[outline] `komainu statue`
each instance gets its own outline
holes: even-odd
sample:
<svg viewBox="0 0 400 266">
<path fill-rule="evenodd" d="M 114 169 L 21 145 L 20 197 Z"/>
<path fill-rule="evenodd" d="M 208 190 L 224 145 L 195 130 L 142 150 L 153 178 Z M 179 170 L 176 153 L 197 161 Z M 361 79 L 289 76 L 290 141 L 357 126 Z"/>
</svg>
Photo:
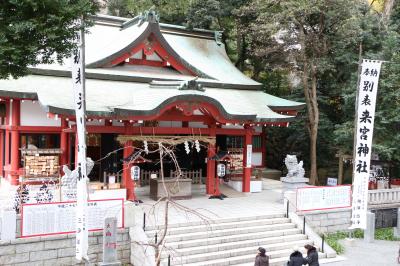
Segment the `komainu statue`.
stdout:
<svg viewBox="0 0 400 266">
<path fill-rule="evenodd" d="M 296 155 L 287 155 L 284 161 L 287 168 L 288 169 L 287 178 L 294 178 L 292 179 L 300 178 L 304 178 L 305 172 L 305 171 L 303 167 L 303 161 L 298 162 Z"/>
<path fill-rule="evenodd" d="M 76 169 L 72 171 L 65 165 L 63 167 L 64 176 L 61 178 L 61 182 L 62 194 L 63 200 L 76 200 L 76 192 L 78 176 L 78 170 Z M 86 158 L 87 164 L 87 176 L 89 175 L 94 166 L 94 161 L 90 158 Z"/>
</svg>

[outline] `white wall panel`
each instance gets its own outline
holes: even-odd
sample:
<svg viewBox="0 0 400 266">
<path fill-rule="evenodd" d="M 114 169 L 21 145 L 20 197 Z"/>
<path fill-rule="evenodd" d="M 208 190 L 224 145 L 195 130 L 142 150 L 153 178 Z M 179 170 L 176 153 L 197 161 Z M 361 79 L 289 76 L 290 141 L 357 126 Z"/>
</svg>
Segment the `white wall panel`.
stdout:
<svg viewBox="0 0 400 266">
<path fill-rule="evenodd" d="M 262 153 L 260 152 L 253 152 L 252 155 L 252 165 L 255 166 L 261 166 L 262 164 Z"/>
<path fill-rule="evenodd" d="M 60 118 L 56 120 L 53 118 L 48 118 L 46 113 L 43 108 L 38 102 L 26 101 L 22 102 L 21 100 L 21 121 L 20 121 L 22 126 L 61 126 L 61 120 Z"/>
</svg>

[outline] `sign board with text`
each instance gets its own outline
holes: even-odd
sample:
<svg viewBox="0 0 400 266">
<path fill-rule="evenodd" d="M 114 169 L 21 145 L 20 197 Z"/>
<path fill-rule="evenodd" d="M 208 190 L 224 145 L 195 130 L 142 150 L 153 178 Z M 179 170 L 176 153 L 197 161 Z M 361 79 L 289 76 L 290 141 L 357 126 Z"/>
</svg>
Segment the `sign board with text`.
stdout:
<svg viewBox="0 0 400 266">
<path fill-rule="evenodd" d="M 334 186 L 312 187 L 306 187 L 298 188 L 296 195 L 296 207 L 297 211 L 305 211 L 320 210 L 331 209 L 344 208 L 351 207 L 351 185 L 344 185 L 342 186 Z"/>
<path fill-rule="evenodd" d="M 327 186 L 337 186 L 338 180 L 339 179 L 335 178 L 328 177 L 327 180 Z"/>
<path fill-rule="evenodd" d="M 72 201 L 68 202 L 56 202 L 37 204 L 22 204 L 21 221 L 21 237 L 27 237 L 74 233 L 76 230 L 76 202 Z M 102 226 L 104 222 L 105 217 L 114 216 L 118 218 L 118 228 L 124 228 L 124 199 L 107 199 L 105 200 L 89 200 L 87 204 L 88 216 L 88 230 L 93 231 L 102 230 Z"/>
<path fill-rule="evenodd" d="M 246 167 L 251 167 L 252 165 L 252 145 L 247 145 L 246 152 Z"/>
</svg>

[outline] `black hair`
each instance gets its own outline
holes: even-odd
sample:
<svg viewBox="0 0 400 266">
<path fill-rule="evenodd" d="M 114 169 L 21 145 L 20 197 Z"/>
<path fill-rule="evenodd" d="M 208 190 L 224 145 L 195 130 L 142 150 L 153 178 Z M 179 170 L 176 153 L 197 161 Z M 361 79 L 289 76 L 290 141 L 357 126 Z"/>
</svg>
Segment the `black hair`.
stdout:
<svg viewBox="0 0 400 266">
<path fill-rule="evenodd" d="M 260 251 L 260 256 L 265 257 L 266 257 L 266 250 L 264 248 L 260 247 L 258 249 L 259 253 Z"/>
</svg>

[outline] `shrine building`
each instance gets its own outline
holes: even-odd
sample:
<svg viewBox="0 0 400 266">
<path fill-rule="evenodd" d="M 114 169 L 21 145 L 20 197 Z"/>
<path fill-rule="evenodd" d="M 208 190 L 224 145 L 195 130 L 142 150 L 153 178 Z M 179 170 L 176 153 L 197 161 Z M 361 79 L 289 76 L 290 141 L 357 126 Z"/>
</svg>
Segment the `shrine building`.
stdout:
<svg viewBox="0 0 400 266">
<path fill-rule="evenodd" d="M 87 155 L 96 163 L 89 177 L 94 182 L 107 183 L 107 176 L 121 174 L 120 186 L 126 190 L 128 200 L 135 199 L 135 185 L 143 185 L 140 180 L 132 180 L 130 166 L 139 163 L 142 171 L 155 171 L 160 167 L 156 162 L 157 156 L 140 153 L 141 162 L 127 160 L 138 147 L 142 149 L 144 144 L 133 140 L 129 141 L 129 136 L 140 136 L 144 139 L 171 136 L 192 136 L 194 140 L 205 136 L 216 142 L 203 143 L 198 151 L 191 142 L 188 152 L 184 144 L 176 146 L 176 154 L 183 171 L 199 171 L 204 178 L 207 194 L 213 194 L 215 189 L 216 169 L 219 160 L 227 161 L 227 171 L 232 178 L 240 181 L 242 192 L 249 192 L 253 169 L 266 167 L 266 144 L 265 127 L 288 127 L 304 104 L 273 96 L 262 91 L 262 85 L 248 77 L 235 67 L 228 57 L 219 32 L 159 23 L 157 16 L 152 12 L 132 19 L 101 15 L 95 16 L 95 23 L 85 35 Z M 30 68 L 31 73 L 27 76 L 17 79 L 0 80 L 1 129 L 0 134 L 0 172 L 5 180 L 16 186 L 28 177 L 52 178 L 50 168 L 56 178 L 62 175 L 61 165 L 67 165 L 73 169 L 76 156 L 75 114 L 71 74 L 70 59 L 66 59 L 64 64 L 39 65 Z M 23 158 L 28 154 L 53 153 L 60 161 L 38 162 L 27 167 L 28 161 L 35 158 Z M 167 160 L 164 176 L 170 176 L 174 169 Z M 128 140 L 122 144 L 117 139 L 126 136 Z"/>
</svg>

